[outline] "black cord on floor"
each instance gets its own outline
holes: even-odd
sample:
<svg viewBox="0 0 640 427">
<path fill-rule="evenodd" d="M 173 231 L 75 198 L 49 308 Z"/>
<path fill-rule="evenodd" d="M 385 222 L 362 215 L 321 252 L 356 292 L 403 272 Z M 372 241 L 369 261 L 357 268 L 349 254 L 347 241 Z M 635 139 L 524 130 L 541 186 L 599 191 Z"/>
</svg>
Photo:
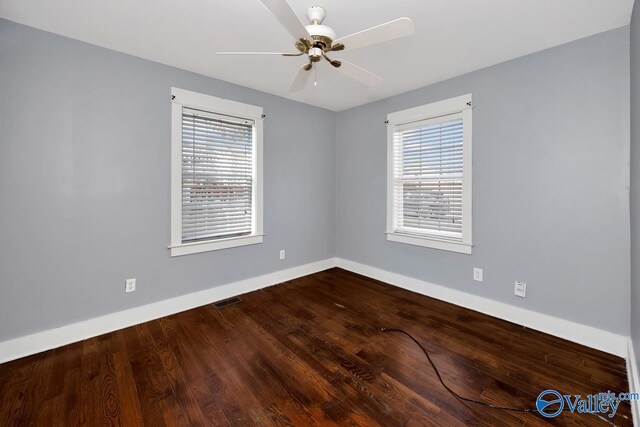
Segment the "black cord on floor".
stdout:
<svg viewBox="0 0 640 427">
<path fill-rule="evenodd" d="M 439 381 L 446 390 L 459 400 L 476 404 L 491 408 L 514 412 L 535 413 L 540 412 L 536 409 L 511 407 L 496 405 L 485 402 L 472 399 L 461 396 L 447 385 L 443 380 L 438 370 L 426 348 L 409 333 L 401 329 L 395 328 L 381 328 L 381 332 L 398 332 L 403 334 L 410 338 L 423 352 L 437 376 Z M 611 426 L 618 427 L 613 422 L 603 417 L 597 413 L 590 413 Z"/>
<path fill-rule="evenodd" d="M 398 332 L 403 334 L 410 338 L 414 343 L 418 345 L 426 357 L 437 376 L 439 381 L 446 390 L 458 399 L 464 401 L 488 407 L 495 409 L 499 409 L 507 411 L 537 413 L 538 409 L 523 408 L 519 408 L 496 405 L 485 402 L 472 399 L 461 396 L 447 385 L 443 380 L 437 368 L 425 347 L 410 334 L 402 329 L 390 328 L 382 328 L 381 332 Z"/>
</svg>

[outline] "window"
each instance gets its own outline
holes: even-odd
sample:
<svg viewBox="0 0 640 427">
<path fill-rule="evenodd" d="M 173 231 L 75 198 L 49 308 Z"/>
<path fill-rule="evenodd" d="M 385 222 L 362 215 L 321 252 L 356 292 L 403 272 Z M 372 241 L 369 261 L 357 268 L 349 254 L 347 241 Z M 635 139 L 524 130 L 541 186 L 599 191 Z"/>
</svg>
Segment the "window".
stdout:
<svg viewBox="0 0 640 427">
<path fill-rule="evenodd" d="M 472 224 L 471 163 L 471 135 L 472 123 L 471 94 L 389 114 L 388 119 L 388 174 L 387 239 L 392 241 L 469 254 L 472 248 L 471 231 Z"/>
<path fill-rule="evenodd" d="M 176 256 L 258 243 L 262 243 L 262 108 L 184 90 L 172 88 L 172 123 L 171 256 Z"/>
</svg>

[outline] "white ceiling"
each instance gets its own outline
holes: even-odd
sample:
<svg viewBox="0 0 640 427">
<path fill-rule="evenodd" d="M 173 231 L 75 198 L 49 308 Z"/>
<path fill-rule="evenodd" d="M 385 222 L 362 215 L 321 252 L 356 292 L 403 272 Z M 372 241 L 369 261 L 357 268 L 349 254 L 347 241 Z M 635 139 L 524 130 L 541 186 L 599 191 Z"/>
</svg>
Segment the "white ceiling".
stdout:
<svg viewBox="0 0 640 427">
<path fill-rule="evenodd" d="M 288 0 L 304 23 L 307 6 L 319 4 L 327 9 L 327 17 L 323 23 L 335 29 L 339 37 L 403 16 L 412 18 L 417 30 L 413 36 L 354 51 L 335 54 L 383 77 L 385 82 L 372 90 L 330 69 L 330 65 L 323 61 L 317 72 L 318 86 L 310 85 L 298 94 L 289 93 L 288 89 L 298 67 L 306 61 L 302 57 L 290 58 L 276 56 L 248 57 L 215 56 L 216 51 L 294 51 L 292 37 L 287 33 L 259 0 L 0 0 L 0 17 L 108 48 L 306 103 L 338 111 L 407 91 L 517 57 L 628 24 L 634 0 Z"/>
</svg>

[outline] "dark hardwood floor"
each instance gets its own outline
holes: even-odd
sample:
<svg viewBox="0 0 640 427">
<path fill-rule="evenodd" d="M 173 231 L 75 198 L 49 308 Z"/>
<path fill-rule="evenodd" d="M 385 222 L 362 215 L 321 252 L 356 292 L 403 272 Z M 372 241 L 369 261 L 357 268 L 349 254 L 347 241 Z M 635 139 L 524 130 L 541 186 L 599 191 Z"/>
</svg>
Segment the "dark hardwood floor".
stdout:
<svg viewBox="0 0 640 427">
<path fill-rule="evenodd" d="M 550 421 L 538 415 L 500 411 L 462 402 L 446 392 L 417 346 L 403 335 L 379 332 L 380 327 L 401 327 L 410 332 L 427 347 L 445 380 L 461 395 L 501 405 L 534 407 L 537 395 L 544 389 L 583 395 L 605 391 L 628 391 L 625 363 L 623 359 L 341 270 L 333 269 L 242 296 L 242 303 L 217 310 L 209 305 L 12 362 L 0 365 L 0 426 L 58 425 L 75 426 L 122 425 L 126 426 L 269 425 L 455 426 L 538 425 L 609 425 L 595 416 L 564 413 Z M 632 425 L 629 404 L 623 403 L 612 421 L 616 426 Z"/>
</svg>

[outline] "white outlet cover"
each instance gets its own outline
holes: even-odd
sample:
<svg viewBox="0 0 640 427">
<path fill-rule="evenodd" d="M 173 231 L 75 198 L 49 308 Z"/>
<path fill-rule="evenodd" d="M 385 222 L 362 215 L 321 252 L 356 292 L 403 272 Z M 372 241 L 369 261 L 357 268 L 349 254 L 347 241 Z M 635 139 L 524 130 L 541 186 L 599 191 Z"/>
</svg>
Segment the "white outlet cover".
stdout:
<svg viewBox="0 0 640 427">
<path fill-rule="evenodd" d="M 526 294 L 526 283 L 518 281 L 515 281 L 514 292 L 515 295 L 520 297 L 525 298 Z"/>
<path fill-rule="evenodd" d="M 280 258 L 281 260 L 285 259 L 286 254 L 285 251 L 286 250 L 280 250 Z"/>
<path fill-rule="evenodd" d="M 127 279 L 125 283 L 125 292 L 129 293 L 130 292 L 134 292 L 136 289 L 136 279 L 134 278 L 132 279 Z"/>
<path fill-rule="evenodd" d="M 473 278 L 474 280 L 479 282 L 483 282 L 483 269 L 474 267 L 473 272 Z"/>
</svg>

